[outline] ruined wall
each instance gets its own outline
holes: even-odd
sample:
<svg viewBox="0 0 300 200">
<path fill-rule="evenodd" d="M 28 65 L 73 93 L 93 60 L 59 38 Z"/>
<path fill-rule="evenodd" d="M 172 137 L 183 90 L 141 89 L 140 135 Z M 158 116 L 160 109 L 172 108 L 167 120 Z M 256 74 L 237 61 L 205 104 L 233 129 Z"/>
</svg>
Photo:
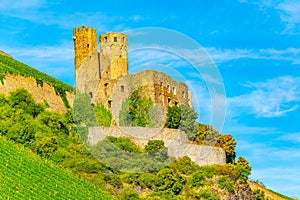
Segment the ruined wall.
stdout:
<svg viewBox="0 0 300 200">
<path fill-rule="evenodd" d="M 163 125 L 166 115 L 167 107 L 170 106 L 183 104 L 189 106 L 188 87 L 183 83 L 179 83 L 175 81 L 169 76 L 163 73 L 151 70 L 146 70 L 141 72 L 121 77 L 111 84 L 113 87 L 111 91 L 112 92 L 111 97 L 112 106 L 111 108 L 112 114 L 116 124 L 119 124 L 119 112 L 125 99 L 129 97 L 129 96 L 134 90 L 138 89 L 142 97 L 151 98 L 156 106 L 158 113 L 160 113 L 158 117 Z M 101 90 L 101 88 L 98 89 Z"/>
<path fill-rule="evenodd" d="M 107 136 L 126 137 L 130 139 L 140 147 L 142 148 L 146 145 L 149 140 L 162 140 L 168 149 L 168 154 L 173 157 L 178 158 L 185 156 L 190 157 L 192 161 L 199 165 L 224 164 L 226 163 L 225 151 L 221 148 L 214 147 L 210 146 L 203 146 L 191 144 L 188 139 L 185 133 L 177 129 L 170 129 L 135 127 L 89 127 L 88 141 L 91 145 L 95 145 L 98 142 L 102 140 Z"/>
<path fill-rule="evenodd" d="M 42 87 L 39 85 L 37 85 L 36 80 L 33 78 L 26 77 L 7 74 L 3 80 L 4 84 L 0 83 L 0 93 L 7 95 L 11 92 L 15 91 L 16 89 L 23 88 L 27 90 L 33 97 L 38 104 L 44 100 L 48 103 L 50 107 L 46 110 L 53 111 L 60 113 L 65 113 L 67 110 L 64 104 L 64 103 L 59 95 L 56 95 L 55 91 L 53 87 L 47 83 L 44 82 Z M 71 106 L 73 103 L 73 93 L 71 92 L 66 92 L 66 96 L 69 103 Z"/>
</svg>

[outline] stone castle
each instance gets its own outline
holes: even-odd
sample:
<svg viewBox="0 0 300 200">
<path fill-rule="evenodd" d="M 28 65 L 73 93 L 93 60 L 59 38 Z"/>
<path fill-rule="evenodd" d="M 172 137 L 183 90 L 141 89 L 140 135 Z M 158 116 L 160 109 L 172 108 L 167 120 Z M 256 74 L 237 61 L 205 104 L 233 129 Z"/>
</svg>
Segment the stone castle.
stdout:
<svg viewBox="0 0 300 200">
<path fill-rule="evenodd" d="M 143 148 L 149 140 L 162 140 L 168 149 L 168 154 L 173 157 L 178 158 L 187 155 L 198 165 L 217 164 L 222 164 L 226 163 L 225 151 L 220 148 L 209 146 L 202 146 L 191 144 L 184 132 L 174 129 L 161 128 L 165 119 L 168 106 L 181 105 L 192 106 L 192 99 L 186 83 L 177 82 L 164 73 L 151 70 L 147 70 L 133 74 L 128 74 L 128 50 L 127 35 L 120 33 L 108 33 L 100 35 L 100 52 L 98 51 L 97 32 L 95 28 L 81 26 L 80 28 L 75 28 L 73 34 L 75 57 L 75 66 L 76 92 L 85 93 L 90 96 L 92 104 L 102 104 L 111 111 L 114 122 L 114 126 L 108 127 L 89 127 L 88 142 L 92 146 L 109 135 L 117 137 L 125 137 L 129 138 L 139 146 Z M 141 96 L 152 99 L 156 110 L 158 110 L 160 122 L 156 128 L 138 127 L 119 127 L 119 114 L 122 104 L 129 95 L 137 89 Z"/>
<path fill-rule="evenodd" d="M 115 125 L 119 124 L 118 116 L 123 102 L 134 90 L 138 90 L 142 97 L 151 98 L 155 106 L 160 110 L 161 116 L 163 120 L 168 106 L 181 105 L 192 106 L 192 100 L 191 95 L 186 84 L 181 82 L 177 82 L 164 73 L 151 70 L 147 70 L 133 74 L 128 74 L 128 40 L 126 35 L 122 33 L 113 32 L 100 35 L 100 52 L 98 51 L 97 32 L 95 28 L 81 26 L 80 28 L 75 28 L 73 34 L 75 57 L 75 66 L 76 90 L 81 93 L 85 93 L 89 95 L 93 104 L 98 104 L 102 103 L 106 108 L 111 110 Z"/>
</svg>

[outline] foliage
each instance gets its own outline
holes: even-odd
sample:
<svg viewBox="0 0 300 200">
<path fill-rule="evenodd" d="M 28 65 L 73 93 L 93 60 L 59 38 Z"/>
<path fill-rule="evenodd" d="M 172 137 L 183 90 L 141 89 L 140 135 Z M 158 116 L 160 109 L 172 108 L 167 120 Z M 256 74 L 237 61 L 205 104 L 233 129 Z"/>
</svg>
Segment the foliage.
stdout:
<svg viewBox="0 0 300 200">
<path fill-rule="evenodd" d="M 125 151 L 137 153 L 141 153 L 141 151 L 139 147 L 129 139 L 127 138 L 121 137 L 119 138 L 111 136 L 107 136 L 106 139 L 107 139 L 111 142 L 117 147 Z"/>
<path fill-rule="evenodd" d="M 103 104 L 98 104 L 100 105 L 96 105 L 94 109 L 95 111 L 96 117 L 98 124 L 98 125 L 107 127 L 111 126 L 112 120 L 112 115 L 110 111 L 105 108 Z"/>
<path fill-rule="evenodd" d="M 184 105 L 182 105 L 178 106 L 168 107 L 167 118 L 166 117 L 165 127 L 168 128 L 179 129 L 185 132 L 190 140 L 194 140 L 196 131 L 196 124 L 195 120 L 198 118 L 197 114 L 193 108 L 192 107 L 188 107 Z"/>
<path fill-rule="evenodd" d="M 229 192 L 232 193 L 234 192 L 234 182 L 232 180 L 228 179 L 224 176 L 220 176 L 218 180 L 218 185 L 219 183 L 220 188 L 225 189 Z"/>
<path fill-rule="evenodd" d="M 185 183 L 185 179 L 180 175 L 179 174 L 174 172 L 171 168 L 163 168 L 159 170 L 157 174 L 158 179 L 157 184 L 159 192 L 160 191 L 164 191 L 170 193 L 175 194 L 175 195 L 180 193 Z"/>
<path fill-rule="evenodd" d="M 131 126 L 150 127 L 154 127 L 156 122 L 154 116 L 152 116 L 152 110 L 154 110 L 153 101 L 149 98 L 150 99 L 143 98 L 140 96 L 138 90 L 134 90 L 130 95 L 129 98 L 124 101 L 121 109 L 119 115 L 120 126 Z"/>
<path fill-rule="evenodd" d="M 233 135 L 222 135 L 219 137 L 218 144 L 219 146 L 225 150 L 226 156 L 226 162 L 229 163 L 234 163 L 236 155 L 235 149 L 236 145 L 235 139 L 231 136 Z"/>
<path fill-rule="evenodd" d="M 211 145 L 215 146 L 217 144 L 218 140 L 221 135 L 219 132 L 212 128 L 214 127 L 207 125 L 196 122 L 196 127 L 197 125 L 196 131 L 197 129 L 194 141 L 197 144 L 202 145 L 200 144 L 207 145 Z"/>
<path fill-rule="evenodd" d="M 24 111 L 25 113 L 29 114 L 34 117 L 35 117 L 45 109 L 39 104 L 36 104 L 31 95 L 32 94 L 29 94 L 27 90 L 23 89 L 18 89 L 15 91 L 10 93 L 9 100 L 11 107 L 15 108 L 16 109 L 20 109 Z"/>
<path fill-rule="evenodd" d="M 199 194 L 200 199 L 203 200 L 201 199 L 206 200 L 219 200 L 220 198 L 215 194 L 208 190 L 201 190 L 201 192 Z"/>
<path fill-rule="evenodd" d="M 253 191 L 253 194 L 256 199 L 257 200 L 265 200 L 265 193 L 261 190 L 257 189 Z"/>
<path fill-rule="evenodd" d="M 155 158 L 157 160 L 163 162 L 167 160 L 168 160 L 168 151 L 166 147 L 164 146 L 164 142 L 161 140 L 149 140 L 146 146 L 145 145 L 145 150 L 150 156 Z"/>
<path fill-rule="evenodd" d="M 205 181 L 207 177 L 206 173 L 203 171 L 198 171 L 194 173 L 193 173 L 190 178 L 189 181 L 193 187 L 201 187 L 205 185 L 206 183 L 206 181 Z"/>
<path fill-rule="evenodd" d="M 251 173 L 252 168 L 251 167 L 249 164 L 249 162 L 243 157 L 238 157 L 238 162 L 237 160 L 236 165 L 240 168 L 241 172 L 241 178 L 246 181 L 248 178 L 248 177 Z"/>
<path fill-rule="evenodd" d="M 178 129 L 180 125 L 181 116 L 182 112 L 181 114 L 181 108 L 178 106 L 174 106 L 172 107 L 168 107 L 167 116 L 165 124 L 165 127 L 169 128 Z"/>
<path fill-rule="evenodd" d="M 74 107 L 78 111 L 74 113 L 68 112 L 63 115 L 43 110 L 36 112 L 30 112 L 40 106 L 33 101 L 29 95 L 25 101 L 33 108 L 28 110 L 28 106 L 11 103 L 17 100 L 8 96 L 0 95 L 0 134 L 5 137 L 29 148 L 40 157 L 52 162 L 64 168 L 77 177 L 83 178 L 95 184 L 99 187 L 104 188 L 120 198 L 137 198 L 137 194 L 133 191 L 140 191 L 145 198 L 154 199 L 160 198 L 165 199 L 218 199 L 217 195 L 209 191 L 205 191 L 214 183 L 215 187 L 222 188 L 227 191 L 232 192 L 234 189 L 233 183 L 237 181 L 243 180 L 243 174 L 247 168 L 247 162 L 239 158 L 235 165 L 231 164 L 206 166 L 197 166 L 186 156 L 172 162 L 171 158 L 167 157 L 167 149 L 164 145 L 163 141 L 157 140 L 150 140 L 143 150 L 139 148 L 127 138 L 122 138 L 108 137 L 97 144 L 93 146 L 88 146 L 89 150 L 84 146 L 77 136 L 73 121 L 73 115 L 76 116 L 74 121 L 78 124 L 77 128 L 83 128 L 87 134 L 88 125 L 97 124 L 96 118 L 80 113 L 82 109 L 87 109 L 91 114 L 93 110 L 90 104 L 90 100 L 83 95 L 75 101 L 86 102 L 86 108 L 82 106 Z M 131 173 L 133 172 L 144 172 L 142 173 Z M 215 183 L 216 179 L 220 183 Z M 123 189 L 128 187 L 133 189 Z"/>
<path fill-rule="evenodd" d="M 85 143 L 87 142 L 88 130 L 89 127 L 96 126 L 97 124 L 96 116 L 94 111 L 91 105 L 91 101 L 89 96 L 86 94 L 77 92 L 73 103 L 73 111 L 74 123 L 76 124 L 76 128 L 79 135 L 82 141 Z"/>
<path fill-rule="evenodd" d="M 39 84 L 42 88 L 44 82 L 45 82 L 53 86 L 55 90 L 56 94 L 60 95 L 66 107 L 69 108 L 70 106 L 66 98 L 66 91 L 70 91 L 71 92 L 73 91 L 73 87 L 58 80 L 46 74 L 39 71 L 20 62 L 6 56 L 2 55 L 0 55 L 0 74 L 3 74 L 0 76 L 0 80 L 3 84 L 4 75 L 7 74 L 18 75 L 26 77 L 31 77 L 35 79 L 38 86 Z"/>
<path fill-rule="evenodd" d="M 129 200 L 136 200 L 140 199 L 137 193 L 133 190 L 129 188 L 125 188 L 125 190 L 124 188 L 120 196 L 120 199 Z"/>
</svg>

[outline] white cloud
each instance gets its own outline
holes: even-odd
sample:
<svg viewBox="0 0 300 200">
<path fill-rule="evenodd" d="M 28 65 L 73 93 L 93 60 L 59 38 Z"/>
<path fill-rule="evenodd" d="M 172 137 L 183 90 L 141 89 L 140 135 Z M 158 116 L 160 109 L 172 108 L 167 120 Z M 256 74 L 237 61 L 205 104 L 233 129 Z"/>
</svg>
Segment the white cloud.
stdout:
<svg viewBox="0 0 300 200">
<path fill-rule="evenodd" d="M 214 62 L 218 63 L 227 62 L 232 60 L 236 60 L 245 58 L 250 59 L 256 59 L 275 60 L 289 61 L 293 64 L 300 64 L 300 59 L 299 57 L 300 49 L 296 48 L 276 49 L 271 48 L 267 49 L 220 49 L 213 47 L 208 47 L 204 49 L 206 49 L 208 53 L 214 61 Z"/>
<path fill-rule="evenodd" d="M 285 0 L 276 6 L 275 8 L 280 11 L 280 17 L 282 21 L 286 23 L 286 29 L 282 32 L 285 33 L 293 33 L 298 32 L 299 34 L 300 28 L 300 11 L 299 13 L 300 7 L 300 2 L 296 0 Z"/>
<path fill-rule="evenodd" d="M 8 11 L 9 10 L 24 10 L 29 8 L 33 8 L 42 7 L 45 3 L 45 1 L 43 0 L 13 0 L 15 1 L 0 0 L 0 10 Z"/>
<path fill-rule="evenodd" d="M 44 46 L 40 45 L 36 46 L 24 46 L 20 47 L 17 46 L 13 48 L 12 47 L 0 46 L 0 48 L 6 52 L 11 55 L 16 59 L 30 66 L 59 79 L 68 82 L 69 84 L 73 84 L 73 76 L 74 72 L 73 63 L 73 57 L 74 53 L 73 51 L 73 47 L 71 43 L 67 42 L 57 46 Z"/>
<path fill-rule="evenodd" d="M 276 117 L 283 116 L 287 113 L 295 110 L 299 107 L 300 97 L 300 77 L 284 76 L 269 80 L 265 82 L 248 83 L 243 86 L 247 87 L 253 90 L 249 93 L 234 97 L 228 98 L 228 101 L 230 105 L 230 109 L 236 109 L 241 116 L 243 111 L 249 114 L 253 114 L 257 117 Z"/>
<path fill-rule="evenodd" d="M 264 12 L 272 10 L 273 11 L 275 11 L 275 15 L 279 16 L 281 21 L 285 24 L 285 28 L 282 32 L 282 34 L 299 34 L 300 30 L 300 11 L 299 13 L 300 7 L 300 2 L 297 0 L 282 0 L 278 1 L 270 0 L 260 0 L 258 1 L 252 1 L 254 2 L 249 1 L 249 3 L 251 3 L 259 7 L 260 10 Z M 239 0 L 240 3 L 245 3 L 248 1 L 244 0 Z M 269 13 L 266 13 L 268 17 L 269 17 Z"/>
<path fill-rule="evenodd" d="M 296 132 L 298 133 L 291 133 L 285 134 L 279 137 L 278 140 L 282 140 L 287 141 L 297 142 L 300 143 L 300 132 Z"/>
</svg>

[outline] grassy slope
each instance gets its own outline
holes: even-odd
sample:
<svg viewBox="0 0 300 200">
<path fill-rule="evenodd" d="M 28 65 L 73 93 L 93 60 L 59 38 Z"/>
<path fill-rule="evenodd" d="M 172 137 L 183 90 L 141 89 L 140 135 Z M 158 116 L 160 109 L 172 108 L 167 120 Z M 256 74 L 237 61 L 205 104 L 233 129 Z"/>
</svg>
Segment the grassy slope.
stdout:
<svg viewBox="0 0 300 200">
<path fill-rule="evenodd" d="M 14 59 L 0 54 L 0 82 L 4 83 L 3 82 L 3 78 L 4 80 L 6 74 L 19 75 L 26 77 L 31 77 L 35 79 L 37 84 L 41 85 L 42 87 L 44 82 L 48 83 L 54 87 L 56 93 L 60 95 L 67 108 L 70 107 L 70 106 L 66 98 L 66 91 L 70 91 L 71 92 L 73 91 L 73 87 L 59 80 L 52 77 L 29 66 Z"/>
<path fill-rule="evenodd" d="M 36 155 L 22 147 L 6 140 L 2 137 L 0 137 L 0 199 L 56 199 L 113 199 L 112 196 L 102 191 L 89 182 L 75 178 L 69 173 L 44 160 L 42 160 Z"/>
<path fill-rule="evenodd" d="M 38 80 L 49 83 L 55 87 L 60 87 L 64 89 L 66 91 L 73 91 L 73 87 L 61 81 L 50 76 L 31 67 L 12 58 L 10 58 L 6 56 L 0 55 L 0 73 L 3 74 L 9 74 L 20 75 L 26 77 L 32 77 Z"/>
</svg>

